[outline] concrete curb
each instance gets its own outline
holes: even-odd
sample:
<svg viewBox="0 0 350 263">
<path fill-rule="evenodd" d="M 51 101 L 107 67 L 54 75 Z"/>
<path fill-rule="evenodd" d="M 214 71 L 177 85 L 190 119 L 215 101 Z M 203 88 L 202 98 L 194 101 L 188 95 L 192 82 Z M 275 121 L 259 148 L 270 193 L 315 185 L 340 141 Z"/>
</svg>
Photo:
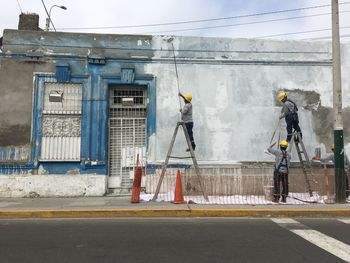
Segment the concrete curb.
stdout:
<svg viewBox="0 0 350 263">
<path fill-rule="evenodd" d="M 294 208 L 279 209 L 265 208 L 243 209 L 204 209 L 195 208 L 191 209 L 114 209 L 64 210 L 4 210 L 0 211 L 0 218 L 95 218 L 140 217 L 255 217 L 259 218 L 282 217 L 310 217 L 314 218 L 337 217 L 350 217 L 350 209 L 346 208 L 328 209 L 312 209 Z"/>
<path fill-rule="evenodd" d="M 320 217 L 350 217 L 350 209 L 297 209 L 289 208 L 283 209 L 261 208 L 256 208 L 254 209 L 234 209 L 230 210 L 224 209 L 192 209 L 191 214 L 192 217 L 267 217 L 265 218 L 274 217 Z"/>
</svg>

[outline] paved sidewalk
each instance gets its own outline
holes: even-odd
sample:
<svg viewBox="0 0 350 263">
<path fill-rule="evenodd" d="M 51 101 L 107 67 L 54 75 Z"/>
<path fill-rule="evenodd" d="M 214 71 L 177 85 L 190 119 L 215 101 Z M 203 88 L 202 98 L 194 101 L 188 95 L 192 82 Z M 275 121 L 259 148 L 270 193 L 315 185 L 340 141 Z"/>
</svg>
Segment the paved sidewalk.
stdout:
<svg viewBox="0 0 350 263">
<path fill-rule="evenodd" d="M 130 204 L 130 197 L 77 197 L 73 198 L 0 198 L 0 218 L 86 218 L 121 217 L 350 217 L 350 203 L 344 204 L 319 204 L 297 205 L 224 205 L 190 204 L 173 204 L 169 202 L 143 202 L 136 204 Z"/>
</svg>

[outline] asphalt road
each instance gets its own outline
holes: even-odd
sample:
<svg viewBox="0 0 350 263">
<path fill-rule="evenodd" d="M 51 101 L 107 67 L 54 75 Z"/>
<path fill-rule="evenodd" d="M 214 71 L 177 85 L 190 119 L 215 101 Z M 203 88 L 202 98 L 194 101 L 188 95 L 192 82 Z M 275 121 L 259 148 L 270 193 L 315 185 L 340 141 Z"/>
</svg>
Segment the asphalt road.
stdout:
<svg viewBox="0 0 350 263">
<path fill-rule="evenodd" d="M 0 219 L 0 263 L 6 263 L 43 262 L 47 263 L 54 262 L 82 262 L 86 263 L 113 262 L 164 262 L 168 263 L 199 262 L 267 262 L 271 263 L 302 262 L 344 262 L 340 256 L 342 250 L 350 249 L 350 225 L 348 221 L 344 222 L 337 219 L 294 219 L 296 222 L 279 222 L 269 219 L 260 219 L 242 218 L 238 219 L 222 218 L 166 218 L 162 219 L 142 218 L 125 218 L 121 219 L 11 219 Z M 330 238 L 326 250 L 301 236 L 306 231 L 311 234 L 320 233 Z M 316 243 L 323 239 L 316 236 Z"/>
</svg>

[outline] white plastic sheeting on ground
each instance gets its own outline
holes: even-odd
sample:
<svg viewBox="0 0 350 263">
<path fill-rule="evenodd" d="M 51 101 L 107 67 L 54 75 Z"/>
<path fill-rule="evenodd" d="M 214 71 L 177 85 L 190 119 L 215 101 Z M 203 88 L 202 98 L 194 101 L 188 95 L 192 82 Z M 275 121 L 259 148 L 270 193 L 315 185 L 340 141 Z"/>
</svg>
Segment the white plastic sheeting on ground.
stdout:
<svg viewBox="0 0 350 263">
<path fill-rule="evenodd" d="M 276 204 L 268 199 L 264 196 L 254 195 L 234 195 L 230 196 L 208 196 L 209 201 L 206 201 L 203 196 L 184 196 L 185 203 L 206 204 L 214 204 L 223 205 L 227 204 L 238 205 L 259 205 Z M 318 195 L 317 193 L 313 193 L 312 197 L 307 193 L 289 193 L 286 203 L 279 202 L 278 204 L 287 204 L 296 205 L 314 203 L 325 203 L 326 197 Z M 156 202 L 170 202 L 174 200 L 174 192 L 169 192 L 167 193 L 160 193 L 157 198 Z M 141 194 L 140 200 L 144 202 L 151 201 L 154 195 L 152 194 Z"/>
</svg>

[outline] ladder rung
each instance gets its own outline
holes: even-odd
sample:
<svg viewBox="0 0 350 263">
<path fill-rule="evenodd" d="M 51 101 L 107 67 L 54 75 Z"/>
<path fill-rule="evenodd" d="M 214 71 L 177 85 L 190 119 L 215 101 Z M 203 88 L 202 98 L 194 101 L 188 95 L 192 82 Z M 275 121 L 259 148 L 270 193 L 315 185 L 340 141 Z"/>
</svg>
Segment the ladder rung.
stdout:
<svg viewBox="0 0 350 263">
<path fill-rule="evenodd" d="M 188 159 L 193 157 L 190 156 L 183 156 L 185 157 L 177 156 L 169 156 L 169 158 L 180 159 Z"/>
</svg>

